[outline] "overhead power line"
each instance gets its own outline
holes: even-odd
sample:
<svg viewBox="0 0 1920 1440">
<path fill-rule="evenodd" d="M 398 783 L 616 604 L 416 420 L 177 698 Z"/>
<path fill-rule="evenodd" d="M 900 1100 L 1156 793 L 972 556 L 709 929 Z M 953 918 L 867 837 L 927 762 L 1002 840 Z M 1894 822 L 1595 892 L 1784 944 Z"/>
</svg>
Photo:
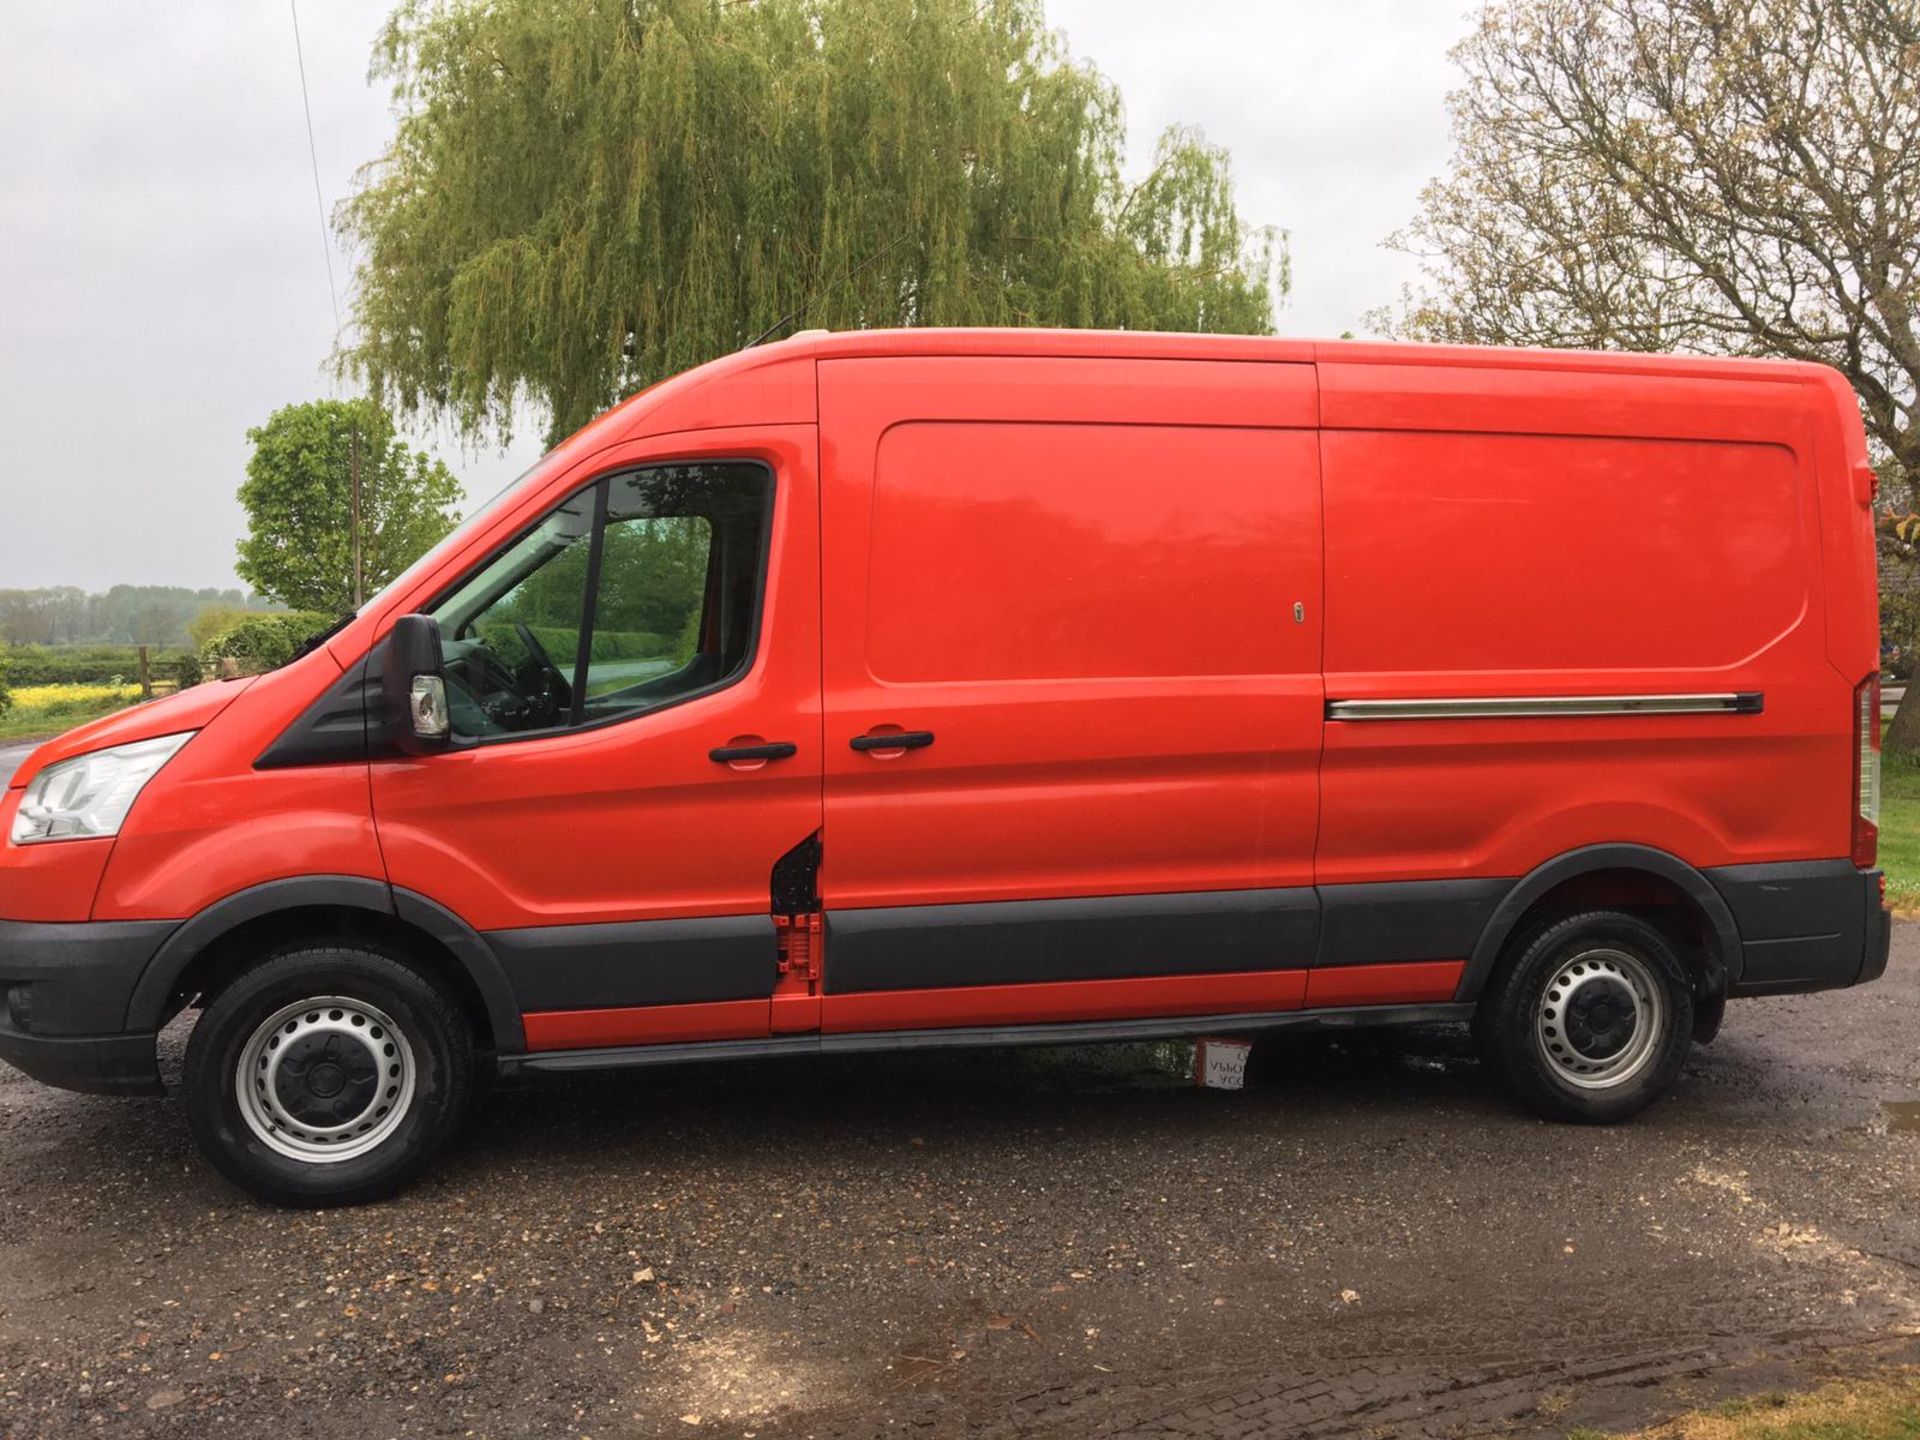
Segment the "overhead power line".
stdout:
<svg viewBox="0 0 1920 1440">
<path fill-rule="evenodd" d="M 332 265 L 331 242 L 319 172 L 310 103 L 297 10 L 297 0 L 289 0 L 296 50 L 316 201 L 322 237 L 328 287 L 337 338 L 341 324 Z"/>
</svg>

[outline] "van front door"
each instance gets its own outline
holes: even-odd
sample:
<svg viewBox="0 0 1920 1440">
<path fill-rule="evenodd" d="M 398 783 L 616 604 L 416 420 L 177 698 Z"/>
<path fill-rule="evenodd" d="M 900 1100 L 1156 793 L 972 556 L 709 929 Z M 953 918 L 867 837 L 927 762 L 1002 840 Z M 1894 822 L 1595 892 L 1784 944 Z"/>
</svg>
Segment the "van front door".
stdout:
<svg viewBox="0 0 1920 1440">
<path fill-rule="evenodd" d="M 1263 1011 L 1300 1005 L 1319 930 L 1312 874 L 1321 729 L 1321 529 L 1314 372 L 1311 364 L 1103 359 L 919 357 L 821 362 L 826 813 L 821 889 L 826 911 L 824 1030 L 835 1031 Z"/>
<path fill-rule="evenodd" d="M 821 827 L 816 442 L 811 425 L 735 437 L 715 430 L 665 456 L 643 443 L 600 458 L 556 508 L 425 607 L 440 622 L 456 746 L 446 754 L 373 763 L 373 807 L 393 885 L 450 911 L 482 934 L 515 987 L 532 1050 L 766 1036 L 778 964 L 769 892 L 774 866 Z"/>
</svg>

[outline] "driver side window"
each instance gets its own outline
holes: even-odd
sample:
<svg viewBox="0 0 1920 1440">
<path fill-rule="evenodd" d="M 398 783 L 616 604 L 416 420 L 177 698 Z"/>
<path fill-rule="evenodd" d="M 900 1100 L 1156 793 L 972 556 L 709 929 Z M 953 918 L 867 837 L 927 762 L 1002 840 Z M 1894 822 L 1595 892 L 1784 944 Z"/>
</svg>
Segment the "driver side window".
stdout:
<svg viewBox="0 0 1920 1440">
<path fill-rule="evenodd" d="M 725 684 L 745 670 L 754 644 L 771 512 L 772 477 L 758 464 L 723 463 L 656 467 L 609 477 L 575 495 L 433 607 L 445 652 L 450 714 L 455 734 L 471 739 L 546 732 L 643 713 Z"/>
</svg>

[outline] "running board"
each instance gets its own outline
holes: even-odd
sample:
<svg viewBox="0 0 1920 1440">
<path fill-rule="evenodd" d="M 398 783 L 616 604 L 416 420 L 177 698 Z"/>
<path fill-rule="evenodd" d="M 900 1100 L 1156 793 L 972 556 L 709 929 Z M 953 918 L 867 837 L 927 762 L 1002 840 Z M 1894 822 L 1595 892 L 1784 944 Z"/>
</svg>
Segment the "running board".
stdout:
<svg viewBox="0 0 1920 1440">
<path fill-rule="evenodd" d="M 1465 1023 L 1476 1009 L 1471 1003 L 1431 1003 L 1104 1021 L 791 1036 L 557 1051 L 498 1058 L 502 1078 L 530 1072 L 551 1074 L 718 1060 L 950 1048 L 1080 1044 L 1182 1038 L 1202 1035 L 1304 1029 L 1349 1029 L 1420 1024 Z"/>
</svg>

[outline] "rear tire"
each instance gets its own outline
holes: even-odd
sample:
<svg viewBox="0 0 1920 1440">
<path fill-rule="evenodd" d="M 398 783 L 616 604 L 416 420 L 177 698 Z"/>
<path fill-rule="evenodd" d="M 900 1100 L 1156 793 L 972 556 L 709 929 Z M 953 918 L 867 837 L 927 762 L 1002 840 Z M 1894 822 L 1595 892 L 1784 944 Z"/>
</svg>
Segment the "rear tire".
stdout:
<svg viewBox="0 0 1920 1440">
<path fill-rule="evenodd" d="M 233 1183 L 272 1203 L 304 1207 L 355 1204 L 392 1194 L 420 1172 L 459 1127 L 474 1083 L 473 1037 L 459 1006 L 437 981 L 394 954 L 342 942 L 286 948 L 237 976 L 208 1000 L 188 1042 L 181 1093 L 196 1144 L 208 1161 Z"/>
<path fill-rule="evenodd" d="M 1611 1123 L 1629 1118 L 1664 1093 L 1678 1076 L 1691 1044 L 1693 1025 L 1692 988 L 1679 956 L 1660 932 L 1636 916 L 1618 911 L 1589 911 L 1562 919 L 1521 937 L 1490 983 L 1475 1018 L 1474 1033 L 1497 1070 L 1527 1107 L 1548 1118 L 1585 1123 Z"/>
</svg>

